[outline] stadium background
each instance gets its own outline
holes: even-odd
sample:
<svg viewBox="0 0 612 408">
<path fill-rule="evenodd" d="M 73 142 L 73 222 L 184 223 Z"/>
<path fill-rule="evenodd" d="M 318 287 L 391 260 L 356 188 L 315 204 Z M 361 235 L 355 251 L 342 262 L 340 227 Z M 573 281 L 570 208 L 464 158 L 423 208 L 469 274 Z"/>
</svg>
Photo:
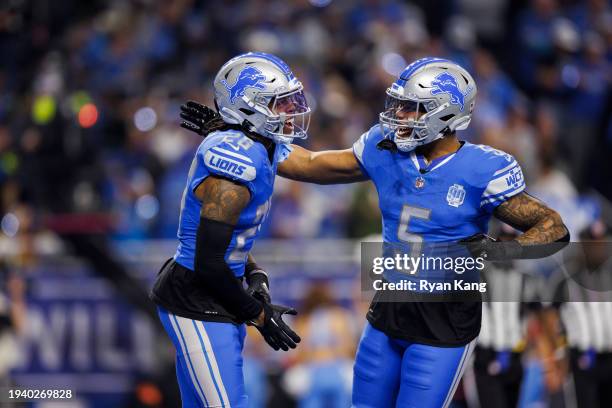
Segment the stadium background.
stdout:
<svg viewBox="0 0 612 408">
<path fill-rule="evenodd" d="M 530 192 L 560 212 L 574 236 L 598 222 L 611 226 L 612 126 L 611 106 L 612 8 L 607 0 L 453 0 L 400 2 L 380 0 L 197 1 L 5 0 L 0 6 L 0 372 L 3 385 L 74 389 L 73 407 L 173 406 L 177 398 L 171 350 L 147 300 L 146 290 L 162 262 L 174 252 L 179 203 L 191 157 L 201 138 L 179 128 L 179 105 L 189 98 L 212 105 L 211 79 L 225 60 L 245 50 L 269 51 L 285 59 L 304 84 L 314 113 L 306 146 L 313 150 L 347 148 L 377 120 L 387 86 L 408 62 L 425 55 L 445 56 L 463 65 L 475 76 L 479 91 L 472 126 L 460 136 L 472 142 L 486 143 L 515 155 L 522 165 Z M 305 344 L 322 344 L 349 368 L 367 307 L 358 290 L 358 241 L 379 232 L 380 222 L 374 187 L 368 183 L 340 186 L 315 186 L 278 179 L 271 212 L 254 252 L 259 263 L 271 272 L 273 298 L 300 308 Z M 245 371 L 254 406 L 293 406 L 309 375 L 309 352 L 273 353 L 252 335 L 247 345 Z M 326 379 L 324 370 L 317 373 L 319 392 L 343 386 L 338 377 Z M 550 356 L 525 352 L 525 359 L 534 365 Z M 553 343 L 562 340 L 545 330 L 531 330 Z M 331 340 L 310 328 L 335 327 Z M 469 389 L 456 395 L 458 407 L 470 400 Z M 541 320 L 527 318 L 526 325 L 531 328 Z M 543 401 L 559 390 L 551 386 Z"/>
</svg>

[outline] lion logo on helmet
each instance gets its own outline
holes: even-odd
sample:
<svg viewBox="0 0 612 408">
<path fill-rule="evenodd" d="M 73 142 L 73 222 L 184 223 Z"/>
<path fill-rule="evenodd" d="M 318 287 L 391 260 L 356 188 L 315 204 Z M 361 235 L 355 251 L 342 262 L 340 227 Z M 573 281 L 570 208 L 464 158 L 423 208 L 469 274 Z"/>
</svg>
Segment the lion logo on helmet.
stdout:
<svg viewBox="0 0 612 408">
<path fill-rule="evenodd" d="M 462 112 L 463 110 L 465 97 L 472 91 L 473 87 L 468 87 L 465 92 L 461 92 L 455 77 L 447 72 L 443 72 L 436 76 L 432 82 L 432 87 L 431 94 L 434 95 L 445 93 L 449 95 L 451 104 L 459 105 Z"/>
<path fill-rule="evenodd" d="M 247 88 L 253 88 L 262 90 L 266 87 L 260 82 L 265 81 L 266 77 L 256 67 L 248 66 L 239 73 L 235 83 L 230 86 L 225 80 L 221 80 L 221 84 L 223 84 L 229 93 L 230 103 L 234 105 L 236 98 L 243 96 Z"/>
</svg>

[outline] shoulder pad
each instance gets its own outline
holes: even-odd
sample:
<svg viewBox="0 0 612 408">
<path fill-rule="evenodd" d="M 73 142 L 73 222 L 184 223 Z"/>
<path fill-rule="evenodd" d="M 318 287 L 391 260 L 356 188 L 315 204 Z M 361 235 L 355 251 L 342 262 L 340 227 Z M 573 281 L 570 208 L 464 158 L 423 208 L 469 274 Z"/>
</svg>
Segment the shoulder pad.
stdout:
<svg viewBox="0 0 612 408">
<path fill-rule="evenodd" d="M 237 181 L 249 182 L 254 180 L 257 175 L 257 170 L 262 157 L 261 149 L 257 149 L 254 142 L 241 132 L 237 131 L 225 131 L 215 133 L 209 143 L 202 145 L 204 163 L 211 173 L 221 175 Z"/>
<path fill-rule="evenodd" d="M 484 188 L 482 196 L 481 206 L 491 210 L 498 205 L 524 190 L 526 186 L 520 165 L 513 156 L 500 150 L 484 145 L 474 145 L 479 151 L 481 155 L 479 162 L 483 166 L 482 181 Z"/>
<path fill-rule="evenodd" d="M 473 146 L 475 150 L 481 157 L 485 159 L 489 159 L 491 163 L 495 163 L 501 165 L 504 163 L 509 164 L 515 161 L 513 156 L 501 150 L 492 147 L 487 145 L 479 144 L 475 144 L 471 146 Z"/>
<path fill-rule="evenodd" d="M 383 138 L 379 125 L 375 125 L 361 135 L 359 139 L 353 144 L 353 152 L 364 174 L 369 176 L 368 173 L 368 169 L 374 164 L 373 162 L 377 159 L 372 156 L 377 154 L 377 150 L 376 147 Z"/>
</svg>

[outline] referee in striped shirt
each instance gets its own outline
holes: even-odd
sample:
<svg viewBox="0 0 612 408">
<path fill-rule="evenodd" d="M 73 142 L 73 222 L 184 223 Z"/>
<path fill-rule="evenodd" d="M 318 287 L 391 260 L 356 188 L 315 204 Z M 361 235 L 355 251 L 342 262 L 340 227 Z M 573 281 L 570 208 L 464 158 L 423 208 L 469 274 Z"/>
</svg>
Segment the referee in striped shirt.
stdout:
<svg viewBox="0 0 612 408">
<path fill-rule="evenodd" d="M 581 244 L 574 244 L 571 258 L 566 264 L 568 274 L 563 276 L 554 287 L 555 303 L 558 305 L 569 349 L 570 368 L 573 379 L 574 391 L 569 393 L 571 399 L 575 399 L 577 408 L 602 408 L 612 407 L 612 248 L 604 223 L 597 221 L 580 234 Z"/>
<path fill-rule="evenodd" d="M 490 263 L 481 276 L 482 280 L 487 283 L 487 292 L 483 303 L 482 316 L 482 325 L 474 355 L 474 376 L 478 393 L 479 405 L 483 407 L 510 408 L 517 406 L 523 374 L 521 358 L 525 345 L 525 318 L 528 312 L 539 307 L 537 300 L 537 282 L 534 277 L 525 274 L 516 261 Z M 515 238 L 516 234 L 510 226 L 502 225 L 498 239 L 503 241 Z"/>
</svg>

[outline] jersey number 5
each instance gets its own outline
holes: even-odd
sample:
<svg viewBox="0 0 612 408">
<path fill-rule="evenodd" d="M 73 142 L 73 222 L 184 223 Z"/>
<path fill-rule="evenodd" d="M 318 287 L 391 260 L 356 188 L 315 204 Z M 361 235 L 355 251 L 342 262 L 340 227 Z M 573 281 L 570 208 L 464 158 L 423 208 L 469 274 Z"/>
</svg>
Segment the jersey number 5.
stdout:
<svg viewBox="0 0 612 408">
<path fill-rule="evenodd" d="M 422 249 L 423 241 L 423 236 L 409 232 L 409 223 L 411 219 L 416 218 L 416 219 L 429 220 L 431 215 L 431 209 L 429 209 L 408 205 L 404 205 L 401 212 L 399 226 L 397 234 L 399 240 L 411 244 L 411 250 L 409 256 L 414 258 L 419 257 Z"/>
</svg>

